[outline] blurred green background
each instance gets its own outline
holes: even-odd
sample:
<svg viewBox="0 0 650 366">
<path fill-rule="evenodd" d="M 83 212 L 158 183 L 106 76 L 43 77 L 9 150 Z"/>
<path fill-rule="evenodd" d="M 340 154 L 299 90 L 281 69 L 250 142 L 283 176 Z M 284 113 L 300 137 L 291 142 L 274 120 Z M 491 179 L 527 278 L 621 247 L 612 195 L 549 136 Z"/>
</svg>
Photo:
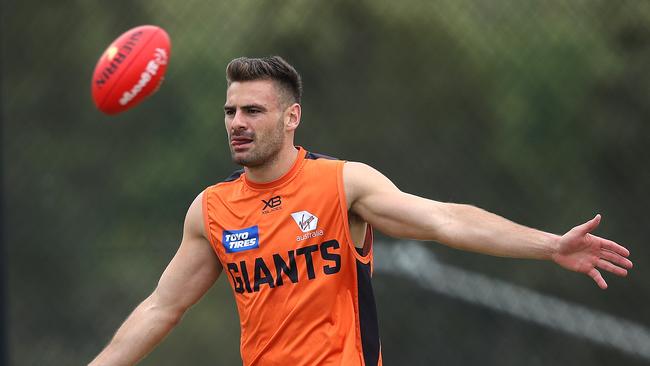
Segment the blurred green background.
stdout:
<svg viewBox="0 0 650 366">
<path fill-rule="evenodd" d="M 405 191 L 438 200 L 471 203 L 533 227 L 560 233 L 600 212 L 605 217 L 597 233 L 628 246 L 636 267 L 625 280 L 607 276 L 610 288 L 603 293 L 587 278 L 541 262 L 494 258 L 454 251 L 434 243 L 430 247 L 440 261 L 628 320 L 644 327 L 650 327 L 650 250 L 647 246 L 650 173 L 650 2 L 593 0 L 560 1 L 468 0 L 422 1 L 174 1 L 61 1 L 51 2 L 4 0 L 2 6 L 2 136 L 5 258 L 8 360 L 12 365 L 83 365 L 97 354 L 131 310 L 153 290 L 158 278 L 178 246 L 184 214 L 191 201 L 205 187 L 225 178 L 232 170 L 223 123 L 226 63 L 238 56 L 282 55 L 302 73 L 305 87 L 302 124 L 296 142 L 313 151 L 374 165 Z M 401 277 L 377 272 L 374 280 L 385 364 L 390 365 L 613 365 L 642 365 L 650 360 L 426 290 Z M 90 79 L 97 59 L 112 40 L 128 29 L 145 23 L 165 27 L 173 40 L 170 67 L 160 91 L 135 109 L 114 117 L 103 116 L 90 100 Z M 223 277 L 142 365 L 240 365 L 238 315 L 229 286 Z"/>
</svg>

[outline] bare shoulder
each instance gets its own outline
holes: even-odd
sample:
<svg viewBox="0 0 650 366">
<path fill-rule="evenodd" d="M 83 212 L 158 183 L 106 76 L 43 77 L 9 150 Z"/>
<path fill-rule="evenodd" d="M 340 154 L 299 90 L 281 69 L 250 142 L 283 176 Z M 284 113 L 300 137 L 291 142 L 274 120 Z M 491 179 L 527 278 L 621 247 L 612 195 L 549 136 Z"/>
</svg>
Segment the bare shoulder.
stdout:
<svg viewBox="0 0 650 366">
<path fill-rule="evenodd" d="M 354 188 L 354 186 L 362 181 L 363 176 L 376 170 L 366 164 L 358 162 L 345 162 L 343 169 L 343 178 L 346 189 L 350 188 Z"/>
<path fill-rule="evenodd" d="M 366 164 L 358 162 L 345 162 L 343 169 L 343 181 L 346 197 L 348 204 L 348 208 L 350 208 L 357 198 L 359 194 L 363 189 L 364 180 L 363 178 L 374 171 L 373 168 Z"/>
<path fill-rule="evenodd" d="M 188 209 L 185 219 L 184 226 L 184 235 L 198 236 L 206 238 L 205 228 L 203 214 L 203 200 L 204 190 L 195 197 L 195 198 Z"/>
<path fill-rule="evenodd" d="M 383 191 L 394 191 L 398 188 L 383 174 L 374 168 L 366 164 L 358 162 L 346 162 L 343 168 L 343 180 L 346 197 L 349 209 L 360 199 L 374 193 L 379 193 Z"/>
<path fill-rule="evenodd" d="M 369 172 L 377 172 L 375 169 L 368 165 L 360 162 L 346 161 L 343 168 L 344 174 L 344 178 L 355 178 Z"/>
</svg>

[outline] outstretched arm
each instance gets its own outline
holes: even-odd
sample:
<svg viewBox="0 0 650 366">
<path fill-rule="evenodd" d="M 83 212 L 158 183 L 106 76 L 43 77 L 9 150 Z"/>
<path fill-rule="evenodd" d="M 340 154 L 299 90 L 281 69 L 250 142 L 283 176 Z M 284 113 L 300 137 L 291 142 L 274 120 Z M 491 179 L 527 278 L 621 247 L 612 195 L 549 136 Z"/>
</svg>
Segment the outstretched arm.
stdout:
<svg viewBox="0 0 650 366">
<path fill-rule="evenodd" d="M 431 240 L 459 249 L 477 252 L 496 256 L 552 260 L 564 268 L 589 275 L 604 290 L 607 286 L 599 271 L 604 270 L 624 277 L 633 264 L 627 259 L 629 251 L 616 243 L 591 234 L 600 222 L 600 215 L 584 224 L 577 226 L 562 236 L 555 235 L 523 226 L 471 205 L 438 202 L 402 192 L 386 177 L 374 169 L 364 164 L 349 162 L 344 165 L 344 180 L 348 209 L 357 214 L 379 230 L 391 236 L 421 240 Z"/>
<path fill-rule="evenodd" d="M 206 237 L 202 217 L 202 193 L 190 205 L 185 221 L 182 241 L 177 252 L 163 273 L 156 288 L 151 295 L 140 304 L 124 322 L 106 348 L 92 361 L 89 365 L 133 365 L 149 353 L 171 330 L 180 320 L 185 311 L 200 299 L 213 284 L 221 273 L 222 268 Z"/>
</svg>

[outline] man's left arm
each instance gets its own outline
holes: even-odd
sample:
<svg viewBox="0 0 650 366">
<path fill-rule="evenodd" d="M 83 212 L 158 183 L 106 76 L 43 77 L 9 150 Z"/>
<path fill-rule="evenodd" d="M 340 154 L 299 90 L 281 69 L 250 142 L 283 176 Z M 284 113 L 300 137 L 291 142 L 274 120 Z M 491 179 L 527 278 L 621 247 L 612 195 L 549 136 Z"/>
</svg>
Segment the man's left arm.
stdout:
<svg viewBox="0 0 650 366">
<path fill-rule="evenodd" d="M 627 249 L 614 242 L 591 234 L 600 223 L 600 215 L 560 236 L 526 227 L 471 205 L 439 202 L 402 192 L 387 178 L 376 170 L 362 163 L 347 162 L 343 173 L 348 209 L 361 217 L 382 232 L 393 237 L 435 241 L 459 249 L 497 256 L 553 260 L 557 264 L 567 269 L 589 275 L 602 290 L 608 287 L 599 270 L 604 270 L 623 277 L 632 266 Z"/>
</svg>

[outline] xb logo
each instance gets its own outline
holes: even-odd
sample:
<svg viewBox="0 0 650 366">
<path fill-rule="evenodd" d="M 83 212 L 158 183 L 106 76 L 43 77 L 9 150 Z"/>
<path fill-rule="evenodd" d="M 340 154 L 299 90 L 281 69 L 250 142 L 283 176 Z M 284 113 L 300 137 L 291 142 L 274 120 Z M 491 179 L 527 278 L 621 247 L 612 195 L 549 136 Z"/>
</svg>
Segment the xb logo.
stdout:
<svg viewBox="0 0 650 366">
<path fill-rule="evenodd" d="M 281 196 L 277 195 L 279 196 L 272 197 L 268 200 L 260 200 L 264 203 L 264 207 L 262 209 L 263 213 L 271 212 L 266 210 L 269 209 L 271 210 L 278 209 L 281 204 Z"/>
</svg>

